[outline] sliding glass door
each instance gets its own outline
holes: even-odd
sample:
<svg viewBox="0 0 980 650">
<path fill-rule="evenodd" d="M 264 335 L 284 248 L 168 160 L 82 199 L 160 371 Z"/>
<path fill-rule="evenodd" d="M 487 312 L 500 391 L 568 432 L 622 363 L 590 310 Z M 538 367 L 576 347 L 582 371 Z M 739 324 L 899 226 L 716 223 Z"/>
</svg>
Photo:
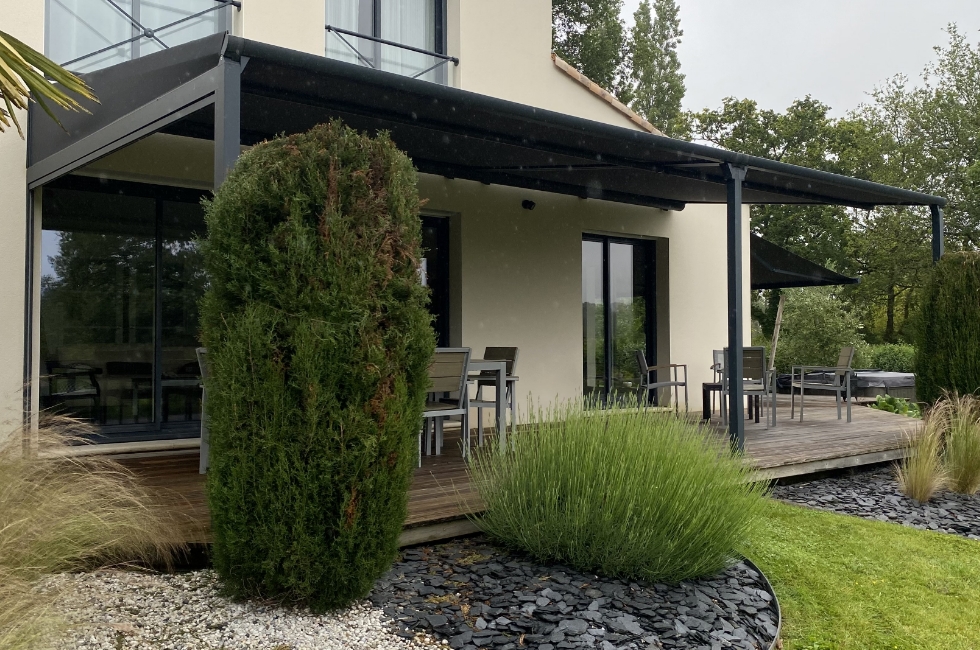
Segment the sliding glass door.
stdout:
<svg viewBox="0 0 980 650">
<path fill-rule="evenodd" d="M 642 352 L 650 365 L 656 365 L 655 296 L 655 248 L 653 242 L 604 237 L 590 236 L 583 239 L 583 388 L 586 398 L 605 403 L 611 398 L 637 394 L 641 378 L 636 357 L 636 351 Z"/>
<path fill-rule="evenodd" d="M 106 441 L 199 435 L 200 429 L 200 376 L 195 350 L 198 346 L 198 304 L 207 284 L 196 240 L 206 233 L 199 191 L 71 177 L 43 189 L 42 216 L 39 389 L 42 410 L 63 413 L 91 421 L 99 427 Z"/>
</svg>

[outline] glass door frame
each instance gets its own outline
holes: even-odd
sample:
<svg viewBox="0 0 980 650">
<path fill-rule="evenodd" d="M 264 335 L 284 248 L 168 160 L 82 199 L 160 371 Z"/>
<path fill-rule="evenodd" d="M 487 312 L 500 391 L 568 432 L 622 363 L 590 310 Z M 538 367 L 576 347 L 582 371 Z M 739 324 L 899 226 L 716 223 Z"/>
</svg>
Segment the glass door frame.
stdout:
<svg viewBox="0 0 980 650">
<path fill-rule="evenodd" d="M 657 344 L 657 303 L 656 264 L 656 241 L 651 239 L 622 237 L 585 233 L 581 240 L 602 244 L 602 296 L 604 349 L 603 388 L 601 396 L 601 405 L 608 405 L 612 388 L 614 369 L 614 346 L 612 304 L 611 258 L 610 251 L 612 244 L 623 244 L 643 247 L 647 255 L 645 286 L 645 354 L 648 365 L 652 368 L 658 365 Z M 653 404 L 657 403 L 656 393 Z"/>
<path fill-rule="evenodd" d="M 164 202 L 189 203 L 200 203 L 201 199 L 210 197 L 212 193 L 208 190 L 72 175 L 67 175 L 41 188 L 42 196 L 40 221 L 36 226 L 39 231 L 44 230 L 44 205 L 43 194 L 46 189 L 60 189 L 107 194 L 134 196 L 155 200 L 154 224 L 153 331 L 153 414 L 152 422 L 120 424 L 95 424 L 99 433 L 93 441 L 108 443 L 192 437 L 180 435 L 180 430 L 187 427 L 181 423 L 168 424 L 163 421 L 163 332 L 164 256 Z M 40 376 L 42 360 L 38 354 L 32 361 L 36 377 Z M 34 313 L 40 326 L 41 311 L 39 298 Z M 38 247 L 35 254 L 40 257 L 43 251 Z M 165 435 L 169 429 L 179 435 Z"/>
</svg>

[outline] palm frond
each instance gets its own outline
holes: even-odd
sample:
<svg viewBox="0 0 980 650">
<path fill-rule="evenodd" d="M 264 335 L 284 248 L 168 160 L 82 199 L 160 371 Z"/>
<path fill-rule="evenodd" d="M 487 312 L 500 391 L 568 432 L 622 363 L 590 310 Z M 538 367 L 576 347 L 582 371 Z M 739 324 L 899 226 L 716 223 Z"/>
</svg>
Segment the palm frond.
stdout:
<svg viewBox="0 0 980 650">
<path fill-rule="evenodd" d="M 23 139 L 24 135 L 15 110 L 27 108 L 29 101 L 34 100 L 57 123 L 64 128 L 48 102 L 65 110 L 88 112 L 74 95 L 93 101 L 98 101 L 91 88 L 83 81 L 21 41 L 0 30 L 0 92 L 5 108 L 0 108 L 0 134 L 13 124 Z"/>
</svg>

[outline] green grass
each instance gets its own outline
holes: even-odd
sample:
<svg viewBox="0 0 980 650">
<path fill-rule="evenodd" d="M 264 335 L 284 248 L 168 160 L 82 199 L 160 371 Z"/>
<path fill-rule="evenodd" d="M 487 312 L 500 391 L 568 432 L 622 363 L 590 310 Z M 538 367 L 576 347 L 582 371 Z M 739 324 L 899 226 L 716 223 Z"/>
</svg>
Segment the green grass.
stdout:
<svg viewBox="0 0 980 650">
<path fill-rule="evenodd" d="M 770 578 L 783 608 L 785 650 L 936 649 L 980 650 L 980 543 L 951 535 L 916 530 L 902 526 L 773 503 L 761 535 L 746 551 Z"/>
</svg>

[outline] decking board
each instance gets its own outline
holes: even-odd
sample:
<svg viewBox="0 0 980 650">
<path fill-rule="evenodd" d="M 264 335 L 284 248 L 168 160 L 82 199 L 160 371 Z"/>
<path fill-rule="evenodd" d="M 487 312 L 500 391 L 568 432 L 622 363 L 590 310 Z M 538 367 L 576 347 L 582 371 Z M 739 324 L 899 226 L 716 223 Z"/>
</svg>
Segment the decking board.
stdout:
<svg viewBox="0 0 980 650">
<path fill-rule="evenodd" d="M 907 433 L 917 421 L 903 416 L 854 405 L 852 423 L 837 419 L 833 398 L 808 397 L 804 422 L 789 419 L 789 396 L 780 396 L 777 404 L 778 426 L 766 431 L 764 423 L 746 422 L 746 454 L 748 461 L 761 472 L 772 471 L 772 475 L 785 476 L 837 467 L 849 467 L 865 462 L 878 462 L 884 457 L 890 460 L 901 457 Z M 408 514 L 404 527 L 411 529 L 463 518 L 462 506 L 477 507 L 479 497 L 469 482 L 465 465 L 459 454 L 459 434 L 449 431 L 446 435 L 443 455 L 424 458 L 422 467 L 415 470 L 409 494 Z M 120 461 L 141 477 L 146 485 L 159 493 L 166 506 L 171 509 L 188 542 L 210 542 L 210 523 L 205 491 L 205 477 L 198 473 L 198 457 L 196 453 L 172 453 L 167 455 L 132 458 L 119 457 Z M 720 422 L 716 416 L 711 422 L 721 436 L 725 434 Z"/>
</svg>

